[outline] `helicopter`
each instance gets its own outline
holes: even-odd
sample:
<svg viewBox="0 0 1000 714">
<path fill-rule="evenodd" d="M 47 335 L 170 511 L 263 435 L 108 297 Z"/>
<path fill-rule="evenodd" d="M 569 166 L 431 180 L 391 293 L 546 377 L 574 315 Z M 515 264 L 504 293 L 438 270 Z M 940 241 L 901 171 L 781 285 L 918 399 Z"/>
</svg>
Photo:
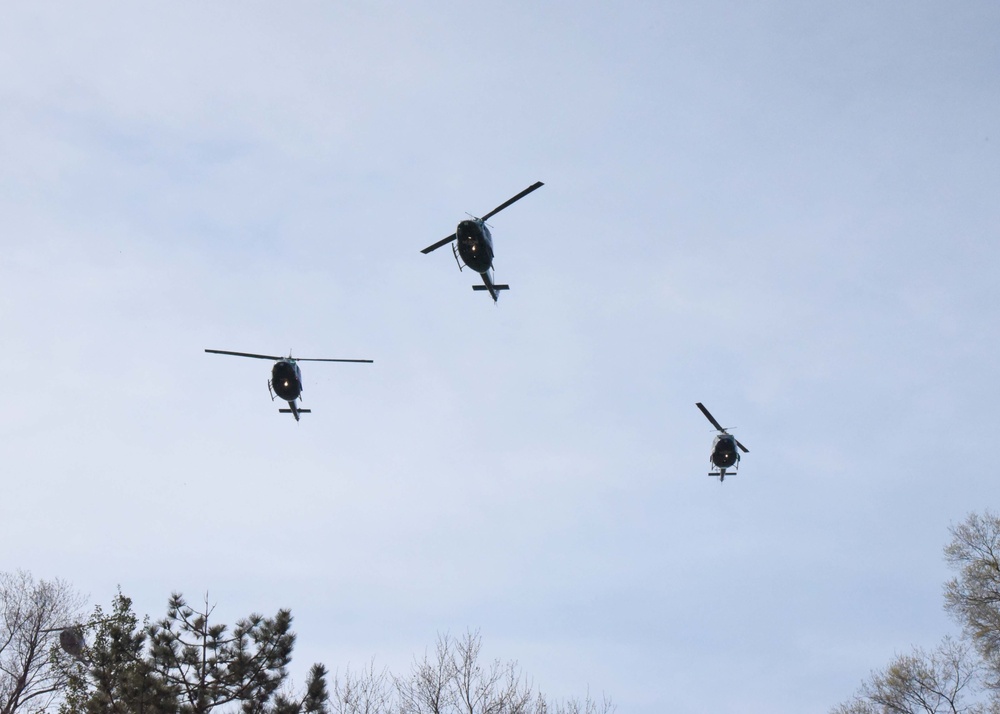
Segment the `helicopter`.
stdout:
<svg viewBox="0 0 1000 714">
<path fill-rule="evenodd" d="M 496 304 L 499 291 L 509 290 L 509 285 L 493 283 L 492 266 L 494 255 L 491 232 L 485 222 L 492 216 L 544 185 L 540 180 L 480 218 L 472 217 L 459 223 L 455 233 L 422 250 L 422 254 L 427 254 L 457 239 L 457 246 L 452 246 L 453 253 L 461 271 L 465 265 L 480 273 L 484 285 L 472 285 L 475 291 L 488 291 Z"/>
<path fill-rule="evenodd" d="M 373 363 L 371 359 L 340 359 L 302 358 L 284 357 L 229 351 L 206 349 L 207 353 L 219 354 L 259 359 L 275 360 L 271 378 L 268 382 L 268 388 L 273 402 L 277 397 L 288 402 L 289 408 L 279 408 L 279 412 L 292 414 L 297 423 L 300 419 L 300 414 L 311 413 L 311 409 L 303 409 L 299 407 L 297 401 L 300 397 L 303 387 L 301 372 L 297 362 L 303 361 L 322 362 L 338 362 Z"/>
<path fill-rule="evenodd" d="M 736 473 L 740 459 L 740 455 L 737 449 L 749 454 L 749 450 L 724 428 L 720 425 L 703 404 L 699 402 L 695 404 L 711 423 L 720 433 L 714 440 L 710 457 L 710 463 L 719 471 L 711 472 L 707 475 L 720 477 L 720 483 L 724 481 L 728 469 L 731 469 L 731 473 Z"/>
</svg>

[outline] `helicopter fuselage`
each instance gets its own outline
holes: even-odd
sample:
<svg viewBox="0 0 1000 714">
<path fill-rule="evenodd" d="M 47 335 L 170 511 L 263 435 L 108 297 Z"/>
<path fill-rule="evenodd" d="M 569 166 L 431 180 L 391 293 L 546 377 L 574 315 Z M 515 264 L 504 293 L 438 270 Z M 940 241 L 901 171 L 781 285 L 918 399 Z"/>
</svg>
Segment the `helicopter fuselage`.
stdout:
<svg viewBox="0 0 1000 714">
<path fill-rule="evenodd" d="M 291 403 L 298 399 L 302 391 L 302 381 L 301 372 L 297 363 L 293 360 L 280 360 L 273 365 L 272 370 L 271 387 L 276 395 L 280 398 Z"/>
<path fill-rule="evenodd" d="M 735 437 L 729 434 L 721 434 L 715 438 L 710 459 L 713 465 L 721 470 L 734 467 L 739 462 L 739 455 L 737 449 Z"/>
<path fill-rule="evenodd" d="M 489 229 L 481 219 L 462 220 L 458 225 L 456 232 L 458 253 L 465 264 L 472 269 L 481 274 L 486 274 L 491 270 L 494 254 L 491 234 Z"/>
</svg>

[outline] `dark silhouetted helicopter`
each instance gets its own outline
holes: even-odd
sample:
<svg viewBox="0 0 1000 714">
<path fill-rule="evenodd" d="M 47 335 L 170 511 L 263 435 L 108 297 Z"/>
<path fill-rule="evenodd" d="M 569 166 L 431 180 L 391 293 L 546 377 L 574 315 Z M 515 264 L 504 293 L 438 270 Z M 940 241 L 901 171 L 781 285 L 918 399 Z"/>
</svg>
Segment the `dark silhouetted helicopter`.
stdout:
<svg viewBox="0 0 1000 714">
<path fill-rule="evenodd" d="M 271 379 L 267 382 L 272 401 L 277 398 L 287 401 L 289 405 L 288 409 L 280 408 L 279 413 L 291 413 L 298 422 L 301 413 L 311 413 L 311 409 L 300 409 L 297 403 L 303 389 L 301 373 L 297 361 L 370 363 L 374 360 L 362 359 L 327 359 L 283 357 L 228 351 L 205 349 L 207 353 L 219 354 L 261 359 L 274 360 Z"/>
<path fill-rule="evenodd" d="M 487 290 L 496 304 L 498 297 L 498 291 L 510 289 L 508 285 L 494 283 L 491 272 L 494 255 L 491 233 L 485 221 L 497 213 L 544 185 L 540 180 L 480 218 L 473 217 L 459 223 L 455 233 L 424 249 L 420 252 L 427 254 L 457 239 L 457 247 L 451 246 L 460 270 L 466 265 L 481 274 L 484 285 L 473 285 L 474 290 Z"/>
<path fill-rule="evenodd" d="M 737 449 L 749 454 L 749 450 L 724 428 L 720 425 L 702 403 L 696 403 L 697 406 L 716 429 L 721 432 L 714 440 L 710 462 L 718 471 L 709 473 L 710 476 L 718 476 L 722 483 L 726 475 L 727 469 L 731 469 L 731 473 L 736 473 L 740 459 L 740 455 Z"/>
</svg>

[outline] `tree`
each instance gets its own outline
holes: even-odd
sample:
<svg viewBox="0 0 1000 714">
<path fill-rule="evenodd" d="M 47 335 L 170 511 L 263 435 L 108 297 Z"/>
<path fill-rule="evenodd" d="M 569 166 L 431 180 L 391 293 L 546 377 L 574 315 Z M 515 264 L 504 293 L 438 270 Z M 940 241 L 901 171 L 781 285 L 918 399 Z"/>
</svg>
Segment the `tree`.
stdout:
<svg viewBox="0 0 1000 714">
<path fill-rule="evenodd" d="M 373 660 L 367 669 L 362 670 L 359 675 L 352 675 L 350 668 L 346 670 L 343 681 L 338 676 L 334 677 L 332 704 L 332 714 L 381 714 L 392 710 L 392 699 L 393 695 L 391 678 L 386 669 L 376 672 Z"/>
<path fill-rule="evenodd" d="M 59 633 L 74 624 L 82 606 L 82 598 L 60 579 L 36 581 L 25 570 L 12 573 L 0 573 L 0 714 L 44 712 L 60 694 L 67 681 L 66 670 L 70 657 L 58 647 Z"/>
<path fill-rule="evenodd" d="M 961 713 L 976 714 L 988 711 L 982 702 L 966 702 L 968 691 L 976 686 L 981 672 L 981 663 L 966 643 L 946 638 L 936 651 L 929 654 L 916 647 L 911 654 L 898 656 L 883 670 L 874 672 L 868 681 L 863 684 L 853 700 L 834 709 L 834 714 L 918 714 Z"/>
<path fill-rule="evenodd" d="M 973 513 L 960 525 L 952 529 L 952 541 L 945 549 L 946 562 L 960 574 L 945 585 L 945 607 L 963 626 L 964 631 L 987 662 L 991 671 L 991 687 L 1000 689 L 1000 519 L 986 511 L 982 516 Z"/>
<path fill-rule="evenodd" d="M 544 700 L 535 695 L 515 661 L 504 663 L 497 659 L 485 667 L 480 664 L 481 638 L 478 633 L 467 632 L 461 639 L 452 640 L 446 635 L 438 639 L 436 657 L 416 663 L 410 678 L 395 680 L 400 699 L 400 714 L 442 714 L 449 712 L 469 714 L 543 714 L 546 710 Z"/>
<path fill-rule="evenodd" d="M 139 714 L 206 714 L 214 709 L 238 707 L 245 714 L 327 714 L 326 669 L 320 665 L 313 666 L 304 695 L 300 699 L 279 691 L 287 682 L 287 669 L 295 639 L 290 611 L 281 609 L 272 619 L 255 614 L 238 621 L 230 633 L 228 626 L 212 620 L 213 609 L 207 601 L 202 612 L 189 607 L 181 594 L 173 594 L 169 601 L 166 617 L 156 623 L 139 626 L 128 599 L 119 593 L 112 617 L 99 619 L 100 611 L 95 612 L 96 638 L 85 654 L 87 666 L 75 679 L 62 714 L 134 713 Z"/>
<path fill-rule="evenodd" d="M 873 672 L 851 701 L 832 710 L 836 714 L 967 712 L 973 714 L 984 712 L 1000 713 L 1000 519 L 986 511 L 983 515 L 972 513 L 962 523 L 950 529 L 952 539 L 944 550 L 947 563 L 958 573 L 945 584 L 945 608 L 962 627 L 962 638 L 959 642 L 947 637 L 935 651 L 929 654 L 916 648 L 911 655 L 898 656 L 883 670 Z"/>
<path fill-rule="evenodd" d="M 231 636 L 225 624 L 214 624 L 211 620 L 212 609 L 206 601 L 204 611 L 196 612 L 186 604 L 181 595 L 175 593 L 170 600 L 166 618 L 149 628 L 152 661 L 156 670 L 177 693 L 181 704 L 180 711 L 185 714 L 203 714 L 216 707 L 236 701 L 242 703 L 246 712 L 261 712 L 286 677 L 295 637 L 291 630 L 291 612 L 281 609 L 273 619 L 254 614 L 237 622 Z"/>
<path fill-rule="evenodd" d="M 147 622 L 141 628 L 132 608 L 132 601 L 119 591 L 113 603 L 112 613 L 106 615 L 97 605 L 90 619 L 81 629 L 93 633 L 94 644 L 84 648 L 71 670 L 65 698 L 60 710 L 62 714 L 167 714 L 178 711 L 176 694 L 156 672 L 145 656 Z"/>
<path fill-rule="evenodd" d="M 243 714 L 609 714 L 615 710 L 610 700 L 579 699 L 550 705 L 540 693 L 536 692 L 515 661 L 481 661 L 481 637 L 471 631 L 461 638 L 439 637 L 435 655 L 415 662 L 409 676 L 395 678 L 386 670 L 377 671 L 373 662 L 359 672 L 333 678 L 332 694 L 327 690 L 325 666 L 316 663 L 311 669 L 304 694 L 297 696 L 287 687 L 287 670 L 295 639 L 290 611 L 280 610 L 273 619 L 254 614 L 237 622 L 232 630 L 212 618 L 213 609 L 207 601 L 200 612 L 190 607 L 178 593 L 170 598 L 166 617 L 155 624 L 139 624 L 129 599 L 119 593 L 110 616 L 98 609 L 85 627 L 92 632 L 93 643 L 85 648 L 75 666 L 60 714 L 201 714 L 239 709 Z"/>
<path fill-rule="evenodd" d="M 515 661 L 494 660 L 488 663 L 481 662 L 481 638 L 478 632 L 467 632 L 462 638 L 454 639 L 447 635 L 439 637 L 434 655 L 415 661 L 408 677 L 394 677 L 385 670 L 376 672 L 373 662 L 358 675 L 352 675 L 349 669 L 342 681 L 338 675 L 334 681 L 332 702 L 334 714 L 608 714 L 615 709 L 610 700 L 595 701 L 588 696 L 582 701 L 576 700 L 550 705 L 541 693 L 536 691 Z"/>
</svg>

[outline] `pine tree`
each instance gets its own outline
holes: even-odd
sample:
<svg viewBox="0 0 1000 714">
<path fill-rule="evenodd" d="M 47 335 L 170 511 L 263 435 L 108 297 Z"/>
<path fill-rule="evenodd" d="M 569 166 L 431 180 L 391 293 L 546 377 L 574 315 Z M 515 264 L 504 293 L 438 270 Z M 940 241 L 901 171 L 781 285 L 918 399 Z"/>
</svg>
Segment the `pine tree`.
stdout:
<svg viewBox="0 0 1000 714">
<path fill-rule="evenodd" d="M 206 714 L 214 710 L 233 711 L 235 706 L 245 714 L 325 714 L 327 698 L 324 667 L 315 664 L 301 700 L 277 692 L 286 682 L 295 636 L 291 629 L 291 613 L 281 609 L 273 619 L 254 614 L 237 622 L 231 633 L 226 625 L 212 621 L 213 608 L 206 602 L 203 612 L 189 607 L 180 593 L 170 596 L 166 617 L 152 625 L 139 623 L 131 608 L 131 600 L 119 593 L 114 604 L 114 612 L 106 618 L 98 607 L 88 626 L 95 634 L 93 643 L 83 651 L 60 714 Z"/>
<path fill-rule="evenodd" d="M 176 698 L 145 657 L 146 633 L 132 610 L 132 600 L 119 592 L 113 603 L 113 612 L 106 616 L 98 605 L 84 629 L 93 633 L 94 642 L 79 653 L 62 710 L 62 714 L 171 714 L 177 710 Z"/>
</svg>

